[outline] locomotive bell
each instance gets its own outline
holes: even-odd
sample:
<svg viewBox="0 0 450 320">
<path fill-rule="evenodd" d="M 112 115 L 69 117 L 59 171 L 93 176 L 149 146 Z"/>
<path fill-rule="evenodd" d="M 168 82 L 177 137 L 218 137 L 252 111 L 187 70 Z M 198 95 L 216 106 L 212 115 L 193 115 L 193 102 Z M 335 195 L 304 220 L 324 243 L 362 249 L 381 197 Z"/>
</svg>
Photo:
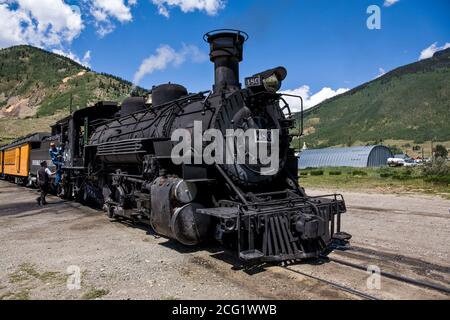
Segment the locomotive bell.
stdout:
<svg viewBox="0 0 450 320">
<path fill-rule="evenodd" d="M 248 37 L 246 33 L 241 31 L 228 29 L 210 31 L 209 33 L 205 34 L 204 38 L 210 45 L 210 60 L 215 64 L 215 83 L 213 89 L 214 92 L 225 89 L 232 90 L 237 90 L 241 89 L 241 85 L 239 82 L 239 64 L 243 59 L 243 46 Z"/>
</svg>

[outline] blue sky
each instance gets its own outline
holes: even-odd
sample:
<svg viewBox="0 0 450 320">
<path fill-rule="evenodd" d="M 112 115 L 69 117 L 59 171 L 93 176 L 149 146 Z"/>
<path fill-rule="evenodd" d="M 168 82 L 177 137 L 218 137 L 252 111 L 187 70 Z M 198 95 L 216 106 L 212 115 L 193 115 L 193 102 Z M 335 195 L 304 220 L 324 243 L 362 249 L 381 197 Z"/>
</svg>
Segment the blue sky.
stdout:
<svg viewBox="0 0 450 320">
<path fill-rule="evenodd" d="M 288 69 L 288 77 L 283 85 L 283 90 L 291 90 L 306 96 L 312 105 L 315 101 L 373 79 L 383 72 L 418 60 L 423 50 L 429 48 L 425 55 L 450 45 L 450 0 L 369 0 L 250 0 L 246 1 L 230 0 L 106 0 L 42 0 L 39 9 L 28 0 L 0 0 L 0 22 L 4 14 L 9 24 L 4 27 L 0 24 L 0 47 L 25 42 L 74 57 L 89 64 L 93 70 L 113 74 L 132 81 L 142 63 L 149 58 L 139 77 L 141 86 L 149 88 L 153 85 L 170 81 L 186 85 L 191 92 L 210 89 L 213 79 L 213 68 L 207 57 L 208 48 L 201 38 L 206 31 L 219 28 L 235 28 L 245 30 L 251 36 L 245 48 L 245 59 L 241 66 L 241 78 L 281 64 Z M 14 13 L 20 10 L 31 18 L 29 24 L 48 27 L 44 31 L 31 33 L 24 29 L 27 22 L 20 20 L 21 32 L 16 38 L 1 33 L 16 28 Z M 370 15 L 365 12 L 370 5 L 378 5 L 381 10 L 381 30 L 368 30 L 366 22 Z M 44 11 L 46 4 L 61 11 L 57 16 L 53 17 Z M 75 15 L 66 10 L 65 5 L 79 6 Z M 57 20 L 65 16 L 65 21 Z"/>
</svg>

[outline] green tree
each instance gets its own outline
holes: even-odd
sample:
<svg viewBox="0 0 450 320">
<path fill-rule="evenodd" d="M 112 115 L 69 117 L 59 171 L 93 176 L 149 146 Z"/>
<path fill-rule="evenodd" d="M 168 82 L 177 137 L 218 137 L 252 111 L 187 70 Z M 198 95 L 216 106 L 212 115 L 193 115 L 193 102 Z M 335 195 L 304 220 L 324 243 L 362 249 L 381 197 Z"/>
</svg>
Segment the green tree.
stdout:
<svg viewBox="0 0 450 320">
<path fill-rule="evenodd" d="M 401 149 L 396 145 L 391 145 L 393 146 L 388 146 L 393 154 L 395 155 L 396 154 L 403 154 L 403 150 Z"/>
<path fill-rule="evenodd" d="M 441 145 L 437 145 L 435 149 L 435 156 L 436 158 L 441 157 L 445 159 L 446 159 L 448 155 L 448 151 L 445 146 Z"/>
</svg>

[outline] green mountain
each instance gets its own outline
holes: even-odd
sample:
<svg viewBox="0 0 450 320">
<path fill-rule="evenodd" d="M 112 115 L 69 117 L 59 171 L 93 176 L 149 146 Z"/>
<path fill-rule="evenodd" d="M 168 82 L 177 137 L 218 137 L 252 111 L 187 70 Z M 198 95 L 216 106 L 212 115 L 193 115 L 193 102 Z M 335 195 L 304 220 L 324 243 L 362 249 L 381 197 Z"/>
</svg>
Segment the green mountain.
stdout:
<svg viewBox="0 0 450 320">
<path fill-rule="evenodd" d="M 30 46 L 16 46 L 0 50 L 0 138 L 3 142 L 27 133 L 37 128 L 47 127 L 51 122 L 68 114 L 71 105 L 73 110 L 83 108 L 100 100 L 122 100 L 132 91 L 132 83 L 113 76 L 96 73 L 68 58 Z"/>
<path fill-rule="evenodd" d="M 450 142 L 450 49 L 436 53 L 432 58 L 416 62 L 396 69 L 372 81 L 355 88 L 348 92 L 328 100 L 309 110 L 305 114 L 305 136 L 300 140 L 312 148 L 349 145 L 360 145 L 384 142 L 391 143 L 399 142 L 408 147 L 413 144 L 423 144 L 428 141 L 435 141 Z"/>
</svg>

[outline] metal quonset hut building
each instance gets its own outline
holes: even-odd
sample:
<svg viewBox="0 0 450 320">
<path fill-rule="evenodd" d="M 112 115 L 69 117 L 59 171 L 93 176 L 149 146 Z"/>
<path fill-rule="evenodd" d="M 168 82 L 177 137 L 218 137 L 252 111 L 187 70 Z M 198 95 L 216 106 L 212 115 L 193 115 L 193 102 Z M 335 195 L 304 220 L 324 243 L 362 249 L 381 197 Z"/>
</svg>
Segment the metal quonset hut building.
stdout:
<svg viewBox="0 0 450 320">
<path fill-rule="evenodd" d="M 300 153 L 299 160 L 299 169 L 326 167 L 379 167 L 387 165 L 387 159 L 393 156 L 389 148 L 379 145 L 374 146 L 338 148 L 315 149 L 305 150 Z"/>
</svg>

